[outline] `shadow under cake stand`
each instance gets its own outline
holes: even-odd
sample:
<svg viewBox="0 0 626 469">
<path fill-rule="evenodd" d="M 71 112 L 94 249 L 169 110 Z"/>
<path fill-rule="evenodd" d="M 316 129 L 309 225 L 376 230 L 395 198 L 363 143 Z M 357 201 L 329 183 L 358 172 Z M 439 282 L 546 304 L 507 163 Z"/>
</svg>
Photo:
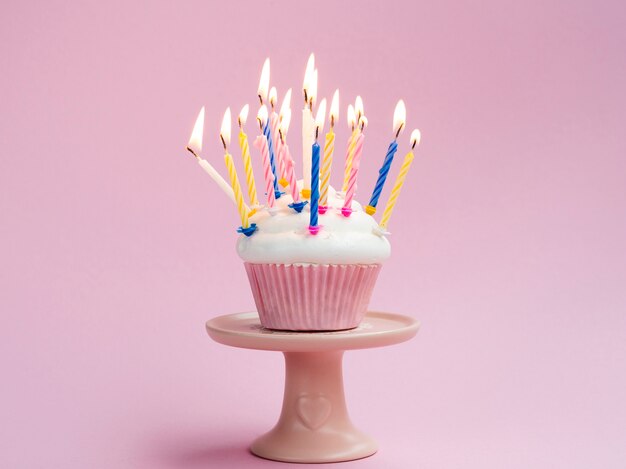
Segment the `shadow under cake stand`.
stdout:
<svg viewBox="0 0 626 469">
<path fill-rule="evenodd" d="M 281 415 L 274 428 L 254 441 L 251 446 L 252 453 L 263 458 L 285 462 L 314 463 L 338 462 L 364 458 L 377 452 L 377 442 L 353 426 L 348 415 L 343 387 L 342 360 L 344 351 L 387 346 L 407 341 L 416 335 L 419 325 L 418 321 L 410 317 L 398 314 L 382 312 L 368 312 L 359 326 L 352 330 L 327 332 L 295 332 L 270 330 L 261 327 L 257 312 L 227 314 L 210 320 L 206 324 L 207 331 L 212 339 L 224 345 L 257 350 L 280 351 L 284 354 L 286 366 L 285 388 Z"/>
</svg>

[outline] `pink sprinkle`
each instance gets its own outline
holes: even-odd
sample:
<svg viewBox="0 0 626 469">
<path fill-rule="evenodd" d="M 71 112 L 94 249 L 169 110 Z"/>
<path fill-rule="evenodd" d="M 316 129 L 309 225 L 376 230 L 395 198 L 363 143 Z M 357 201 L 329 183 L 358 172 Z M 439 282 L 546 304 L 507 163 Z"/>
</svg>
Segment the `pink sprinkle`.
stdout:
<svg viewBox="0 0 626 469">
<path fill-rule="evenodd" d="M 321 226 L 320 225 L 314 226 L 309 225 L 309 231 L 311 235 L 317 235 L 319 232 L 321 228 Z"/>
</svg>

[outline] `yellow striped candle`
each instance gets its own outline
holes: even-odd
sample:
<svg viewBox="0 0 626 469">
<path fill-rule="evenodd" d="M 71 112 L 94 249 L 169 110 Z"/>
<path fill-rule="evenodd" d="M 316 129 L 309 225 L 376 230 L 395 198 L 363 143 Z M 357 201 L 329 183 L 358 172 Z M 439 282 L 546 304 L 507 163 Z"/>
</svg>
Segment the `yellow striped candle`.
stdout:
<svg viewBox="0 0 626 469">
<path fill-rule="evenodd" d="M 352 163 L 358 135 L 358 130 L 354 106 L 349 105 L 347 114 L 348 118 L 348 125 L 353 130 L 349 139 L 346 154 L 344 177 L 342 188 L 342 192 L 346 192 L 347 190 L 351 172 Z"/>
<path fill-rule="evenodd" d="M 243 199 L 243 193 L 240 185 L 232 156 L 227 152 L 224 157 L 230 180 L 232 188 L 234 193 L 237 209 L 241 218 L 242 228 L 246 229 L 250 227 L 248 210 L 245 206 Z"/>
<path fill-rule="evenodd" d="M 414 159 L 413 149 L 419 144 L 421 136 L 419 129 L 414 129 L 411 135 L 411 151 L 406 155 L 392 190 L 381 220 L 379 227 L 382 231 L 386 231 L 388 223 L 402 188 L 411 165 Z"/>
<path fill-rule="evenodd" d="M 324 151 L 324 155 L 320 178 L 320 203 L 319 210 L 321 214 L 325 213 L 327 209 L 328 193 L 334 146 L 335 135 L 332 126 L 325 138 Z"/>
<path fill-rule="evenodd" d="M 224 148 L 225 153 L 224 158 L 232 187 L 236 206 L 242 221 L 242 225 L 237 231 L 247 236 L 251 236 L 256 229 L 256 225 L 250 226 L 249 219 L 249 214 L 250 210 L 244 202 L 242 190 L 238 179 L 232 156 L 228 152 L 228 145 L 230 144 L 231 130 L 231 115 L 230 108 L 227 108 L 223 119 L 220 133 L 220 137 Z"/>
<path fill-rule="evenodd" d="M 325 138 L 324 155 L 320 177 L 320 192 L 319 211 L 322 215 L 327 211 L 328 191 L 329 187 L 334 148 L 335 135 L 334 130 L 334 125 L 338 118 L 339 104 L 339 95 L 338 90 L 335 90 L 331 104 L 329 117 L 330 121 L 330 128 Z"/>
<path fill-rule="evenodd" d="M 251 157 L 249 147 L 248 138 L 243 128 L 246 122 L 249 111 L 249 106 L 247 103 L 242 109 L 238 117 L 238 121 L 240 129 L 239 134 L 239 145 L 241 149 L 246 178 L 246 182 L 250 204 L 254 211 L 257 207 L 261 204 L 259 204 L 253 171 Z"/>
</svg>

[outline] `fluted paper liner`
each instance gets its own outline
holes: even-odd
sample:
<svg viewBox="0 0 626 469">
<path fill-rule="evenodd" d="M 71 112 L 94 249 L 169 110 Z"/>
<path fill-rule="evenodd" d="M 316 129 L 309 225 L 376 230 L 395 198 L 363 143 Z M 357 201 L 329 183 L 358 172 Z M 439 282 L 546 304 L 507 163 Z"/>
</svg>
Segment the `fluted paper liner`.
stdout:
<svg viewBox="0 0 626 469">
<path fill-rule="evenodd" d="M 244 263 L 262 326 L 271 329 L 302 331 L 324 331 L 349 329 L 358 326 L 366 312 L 369 302 L 381 265 L 300 265 Z"/>
</svg>

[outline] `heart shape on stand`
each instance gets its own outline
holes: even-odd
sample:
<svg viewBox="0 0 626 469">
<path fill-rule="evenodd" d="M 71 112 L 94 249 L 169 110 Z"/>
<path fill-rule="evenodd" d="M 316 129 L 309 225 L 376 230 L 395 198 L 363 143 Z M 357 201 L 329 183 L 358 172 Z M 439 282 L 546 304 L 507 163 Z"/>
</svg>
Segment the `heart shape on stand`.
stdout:
<svg viewBox="0 0 626 469">
<path fill-rule="evenodd" d="M 312 430 L 316 430 L 324 424 L 330 415 L 332 407 L 330 400 L 321 394 L 303 394 L 298 398 L 296 406 L 297 413 L 300 419 L 305 426 Z"/>
</svg>

